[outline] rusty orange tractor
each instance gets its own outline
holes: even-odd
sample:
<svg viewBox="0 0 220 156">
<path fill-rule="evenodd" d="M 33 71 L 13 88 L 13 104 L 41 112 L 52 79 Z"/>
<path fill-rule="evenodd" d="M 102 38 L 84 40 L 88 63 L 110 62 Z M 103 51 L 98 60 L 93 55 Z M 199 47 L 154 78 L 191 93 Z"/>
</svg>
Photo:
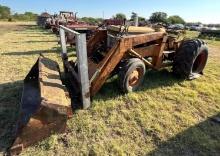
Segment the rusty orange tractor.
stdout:
<svg viewBox="0 0 220 156">
<path fill-rule="evenodd" d="M 48 136 L 54 132 L 63 132 L 66 126 L 66 122 L 71 115 L 73 106 L 80 106 L 86 110 L 91 104 L 90 98 L 96 95 L 107 79 L 114 75 L 118 75 L 119 85 L 122 91 L 125 93 L 136 91 L 142 85 L 147 69 L 157 70 L 171 66 L 174 74 L 185 79 L 192 79 L 197 78 L 202 75 L 208 59 L 208 50 L 206 45 L 203 41 L 198 39 L 184 40 L 171 36 L 164 29 L 154 29 L 146 27 L 109 26 L 108 30 L 97 30 L 90 40 L 86 42 L 86 34 L 81 34 L 63 26 L 60 26 L 60 35 L 62 51 L 61 56 L 63 61 L 64 73 L 61 79 L 58 63 L 41 55 L 24 81 L 24 88 L 21 103 L 21 116 L 18 120 L 16 138 L 14 143 L 9 152 L 17 154 L 25 147 L 32 145 Z M 69 57 L 66 45 L 66 32 L 71 33 L 75 36 L 76 44 L 76 52 L 77 58 L 73 60 Z"/>
</svg>

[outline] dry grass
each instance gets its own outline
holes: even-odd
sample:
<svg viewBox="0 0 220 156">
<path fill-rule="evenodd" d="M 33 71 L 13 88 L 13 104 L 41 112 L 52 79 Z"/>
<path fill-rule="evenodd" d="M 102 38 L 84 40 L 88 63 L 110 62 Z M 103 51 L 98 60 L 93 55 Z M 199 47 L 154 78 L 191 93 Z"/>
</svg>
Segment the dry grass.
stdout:
<svg viewBox="0 0 220 156">
<path fill-rule="evenodd" d="M 158 72 L 152 71 L 148 71 L 144 84 L 138 92 L 125 95 L 121 94 L 117 86 L 117 78 L 108 81 L 103 87 L 99 94 L 94 97 L 93 102 L 93 106 L 88 110 L 78 110 L 73 117 L 68 123 L 68 129 L 66 134 L 58 135 L 56 134 L 45 140 L 34 147 L 29 148 L 22 153 L 22 155 L 113 155 L 197 155 L 219 155 L 220 151 L 220 125 L 210 121 L 209 117 L 220 115 L 220 54 L 219 50 L 220 46 L 220 42 L 210 42 L 210 58 L 204 76 L 194 81 L 182 81 L 174 77 L 168 68 Z M 16 109 L 19 103 L 22 87 L 22 81 L 30 68 L 36 60 L 41 50 L 45 55 L 59 62 L 58 46 L 54 35 L 40 29 L 35 26 L 28 26 L 21 30 L 17 31 L 13 29 L 4 33 L 0 40 L 1 64 L 0 68 L 1 72 L 0 79 L 0 115 L 1 119 L 0 136 L 0 149 L 8 145 L 3 140 L 7 140 L 10 133 L 3 131 L 7 128 L 11 128 L 12 124 L 7 124 L 8 120 L 12 122 L 16 115 Z"/>
</svg>

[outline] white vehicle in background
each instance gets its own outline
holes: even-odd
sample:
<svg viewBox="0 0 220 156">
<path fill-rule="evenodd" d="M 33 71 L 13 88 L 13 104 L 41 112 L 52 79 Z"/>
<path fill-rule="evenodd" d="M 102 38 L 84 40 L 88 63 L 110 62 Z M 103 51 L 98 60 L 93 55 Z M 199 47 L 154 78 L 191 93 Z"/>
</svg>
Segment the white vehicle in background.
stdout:
<svg viewBox="0 0 220 156">
<path fill-rule="evenodd" d="M 201 24 L 197 24 L 190 27 L 191 32 L 192 31 L 201 31 L 203 29 L 203 25 Z"/>
<path fill-rule="evenodd" d="M 219 30 L 215 27 L 210 27 L 209 30 Z"/>
<path fill-rule="evenodd" d="M 167 28 L 169 29 L 178 30 L 184 30 L 185 28 L 183 24 L 173 24 L 175 25 L 171 25 Z"/>
<path fill-rule="evenodd" d="M 215 27 L 206 26 L 202 28 L 202 31 L 215 31 L 220 30 L 220 29 Z"/>
</svg>

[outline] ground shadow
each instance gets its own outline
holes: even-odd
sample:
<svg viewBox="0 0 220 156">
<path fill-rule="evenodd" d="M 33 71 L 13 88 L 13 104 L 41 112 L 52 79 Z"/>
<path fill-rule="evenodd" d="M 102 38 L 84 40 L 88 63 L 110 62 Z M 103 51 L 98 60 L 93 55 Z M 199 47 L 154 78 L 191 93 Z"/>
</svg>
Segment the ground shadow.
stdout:
<svg viewBox="0 0 220 156">
<path fill-rule="evenodd" d="M 181 82 L 185 81 L 184 80 L 176 77 L 172 72 L 167 69 L 163 69 L 159 71 L 151 70 L 147 71 L 143 84 L 137 92 L 145 91 L 151 89 L 153 89 L 161 87 L 169 87 Z M 118 78 L 117 76 L 110 79 L 106 82 L 98 93 L 93 99 L 100 100 L 98 99 L 107 100 L 118 97 L 119 96 L 124 95 L 121 90 L 120 87 L 118 80 Z"/>
<path fill-rule="evenodd" d="M 16 56 L 23 55 L 35 55 L 44 54 L 59 53 L 61 52 L 61 47 L 57 46 L 58 47 L 53 47 L 52 49 L 46 50 L 36 50 L 32 51 L 20 52 L 19 51 L 15 52 L 10 52 L 2 53 L 2 55 L 14 56 L 18 55 Z M 75 48 L 69 47 L 67 47 L 68 55 L 70 57 L 76 57 L 76 55 Z"/>
<path fill-rule="evenodd" d="M 25 37 L 27 38 L 31 38 L 36 37 L 37 38 L 38 37 L 42 37 L 42 35 L 29 35 Z"/>
<path fill-rule="evenodd" d="M 54 42 L 58 43 L 58 40 L 50 40 L 46 41 L 48 40 L 42 41 L 33 40 L 31 41 L 17 42 L 10 42 L 14 44 L 28 43 L 54 43 Z"/>
<path fill-rule="evenodd" d="M 18 25 L 17 27 L 23 28 L 21 29 L 26 31 L 22 31 L 22 33 L 20 29 L 14 31 L 18 32 L 16 33 L 18 34 L 29 34 L 33 33 L 48 34 L 53 34 L 52 31 L 46 30 L 36 25 Z"/>
<path fill-rule="evenodd" d="M 21 97 L 22 91 L 22 81 L 18 81 L 16 82 L 1 84 L 0 85 L 0 130 L 0 153 L 6 151 L 7 148 L 12 144 L 14 137 L 16 129 L 16 123 L 19 113 L 19 105 Z"/>
<path fill-rule="evenodd" d="M 35 32 L 34 30 L 28 30 L 28 29 L 25 29 L 26 31 L 25 32 L 17 32 L 16 34 L 23 34 L 23 35 L 33 35 L 34 34 L 34 35 L 37 35 L 40 34 L 40 35 L 53 35 L 51 32 L 48 31 L 48 32 L 47 31 L 45 32 L 45 31 L 42 31 L 38 29 Z M 54 35 L 55 35 L 55 34 Z M 41 37 L 42 37 L 42 36 Z"/>
<path fill-rule="evenodd" d="M 58 40 L 54 40 L 44 41 L 37 41 L 31 40 L 33 41 L 27 41 L 23 43 L 50 43 L 53 42 L 51 43 L 57 42 L 58 44 Z"/>
<path fill-rule="evenodd" d="M 158 71 L 154 70 L 149 70 L 146 75 L 145 77 L 145 81 L 144 81 L 143 85 L 140 90 L 143 91 L 150 89 L 154 89 L 157 88 L 173 86 L 174 85 L 180 83 L 184 81 L 185 80 L 181 78 L 176 76 L 172 71 L 171 69 L 166 68 Z"/>
<path fill-rule="evenodd" d="M 7 55 L 11 56 L 14 55 L 12 56 L 18 55 L 16 56 L 23 55 L 33 55 L 46 54 L 55 53 L 59 53 L 59 51 L 60 53 L 59 48 L 55 47 L 49 50 L 37 50 L 33 51 L 21 52 L 9 52 L 1 54 L 3 55 Z"/>
<path fill-rule="evenodd" d="M 30 27 L 34 28 L 32 27 L 37 27 L 36 24 L 31 24 L 27 25 L 23 24 L 19 24 L 18 26 L 24 27 L 28 27 L 26 28 Z"/>
<path fill-rule="evenodd" d="M 220 118 L 220 113 L 215 116 L 214 116 L 203 122 L 186 130 L 165 142 L 160 143 L 159 141 L 154 141 L 159 143 L 158 144 L 156 150 L 146 155 L 153 156 L 159 156 L 157 155 L 164 156 L 219 156 L 220 154 L 220 122 L 215 120 L 217 119 L 215 118 Z"/>
</svg>

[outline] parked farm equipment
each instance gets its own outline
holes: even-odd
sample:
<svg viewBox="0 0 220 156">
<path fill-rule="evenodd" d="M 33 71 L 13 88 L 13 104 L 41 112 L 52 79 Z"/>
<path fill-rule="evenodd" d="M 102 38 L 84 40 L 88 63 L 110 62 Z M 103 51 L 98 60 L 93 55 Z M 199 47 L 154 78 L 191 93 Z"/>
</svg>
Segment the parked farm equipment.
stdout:
<svg viewBox="0 0 220 156">
<path fill-rule="evenodd" d="M 51 19 L 50 24 L 51 28 L 54 33 L 59 33 L 59 26 L 62 25 L 66 27 L 70 28 L 74 30 L 83 31 L 85 31 L 89 29 L 94 29 L 98 27 L 96 27 L 91 25 L 85 22 L 82 22 L 78 20 L 76 16 L 77 14 L 76 12 L 75 14 L 72 12 L 64 11 L 60 11 L 60 14 L 58 15 L 53 15 L 55 16 Z"/>
<path fill-rule="evenodd" d="M 63 25 L 65 26 L 69 23 L 73 23 L 73 22 L 75 23 L 77 21 L 76 16 L 76 12 L 75 14 L 72 12 L 64 11 L 60 11 L 59 15 L 54 15 L 52 19 L 50 24 L 51 26 L 52 31 L 55 33 L 57 33 L 59 30 L 59 25 Z"/>
<path fill-rule="evenodd" d="M 205 38 L 216 38 L 220 39 L 220 29 L 216 29 L 218 30 L 202 30 L 200 34 L 200 37 Z"/>
<path fill-rule="evenodd" d="M 79 21 L 76 16 L 78 14 L 76 13 L 74 14 L 73 12 L 65 11 L 60 11 L 60 14 L 58 15 L 51 16 L 51 18 L 49 18 L 45 24 L 45 28 L 46 27 L 52 30 L 52 32 L 58 35 L 59 35 L 59 28 L 61 25 L 78 32 L 81 33 L 85 33 L 88 41 L 89 37 L 90 38 L 93 33 L 97 28 L 98 26 L 91 25 L 85 22 Z M 72 44 L 70 45 L 75 45 L 75 42 L 74 35 L 73 35 L 70 33 L 66 32 L 66 39 L 67 43 Z"/>
<path fill-rule="evenodd" d="M 51 27 L 49 23 L 49 21 L 50 21 L 52 17 L 49 13 L 45 12 L 43 13 L 39 16 L 37 18 L 37 25 L 46 29 L 50 29 Z"/>
<path fill-rule="evenodd" d="M 127 93 L 137 90 L 143 82 L 147 69 L 158 70 L 165 67 L 173 66 L 173 72 L 177 75 L 187 79 L 197 78 L 202 74 L 206 64 L 208 56 L 208 50 L 204 42 L 198 39 L 192 40 L 178 40 L 172 36 L 170 36 L 163 30 L 154 31 L 154 29 L 145 27 L 125 27 L 112 26 L 105 30 L 97 30 L 90 40 L 86 43 L 86 34 L 81 34 L 66 27 L 60 25 L 60 35 L 62 51 L 61 54 L 64 67 L 64 74 L 61 78 L 59 68 L 57 63 L 50 59 L 43 56 L 40 56 L 36 64 L 34 65 L 24 81 L 24 88 L 21 103 L 21 116 L 18 121 L 18 130 L 16 135 L 16 139 L 10 150 L 11 153 L 18 154 L 22 149 L 35 143 L 47 137 L 54 132 L 64 132 L 67 120 L 71 115 L 71 108 L 76 105 L 86 109 L 90 107 L 91 103 L 90 99 L 99 91 L 108 78 L 114 75 L 118 75 L 119 85 L 123 92 Z M 73 34 L 76 41 L 76 52 L 77 58 L 74 62 L 68 54 L 66 43 L 66 32 Z"/>
</svg>

